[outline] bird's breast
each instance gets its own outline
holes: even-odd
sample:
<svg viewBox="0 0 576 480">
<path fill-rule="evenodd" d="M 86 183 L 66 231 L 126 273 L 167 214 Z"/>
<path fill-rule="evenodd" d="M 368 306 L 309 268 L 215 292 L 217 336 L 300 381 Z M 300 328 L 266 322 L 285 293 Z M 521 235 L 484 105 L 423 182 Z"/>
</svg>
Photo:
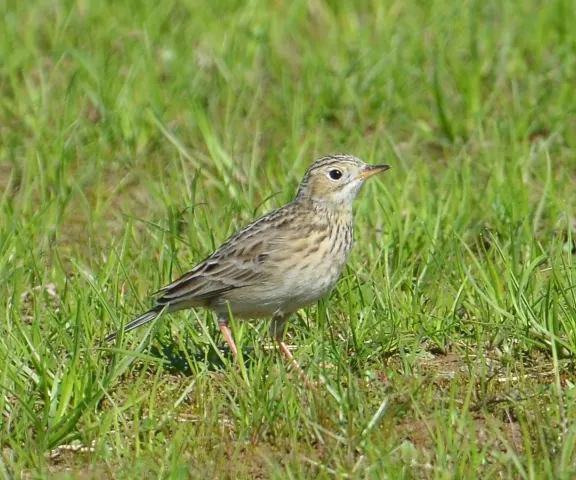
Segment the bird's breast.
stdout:
<svg viewBox="0 0 576 480">
<path fill-rule="evenodd" d="M 303 252 L 297 257 L 290 272 L 287 276 L 285 286 L 293 303 L 300 302 L 304 305 L 315 302 L 331 290 L 337 282 L 346 263 L 352 246 L 352 226 L 345 224 L 332 224 L 326 231 L 311 237 L 308 242 L 310 248 Z"/>
</svg>

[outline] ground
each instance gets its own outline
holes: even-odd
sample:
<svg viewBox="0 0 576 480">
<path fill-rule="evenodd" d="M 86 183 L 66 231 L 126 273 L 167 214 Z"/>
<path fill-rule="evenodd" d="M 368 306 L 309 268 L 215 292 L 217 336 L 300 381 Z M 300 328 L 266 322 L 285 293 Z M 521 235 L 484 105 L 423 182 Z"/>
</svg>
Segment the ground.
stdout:
<svg viewBox="0 0 576 480">
<path fill-rule="evenodd" d="M 39 0 L 3 3 L 0 42 L 0 268 L 4 320 L 0 325 L 0 473 L 7 478 L 135 478 L 139 476 L 184 478 L 576 478 L 576 394 L 574 370 L 576 347 L 576 124 L 574 86 L 576 70 L 576 8 L 568 1 L 451 2 L 310 0 L 247 2 L 149 1 L 101 2 Z M 309 391 L 270 345 L 266 321 L 232 323 L 244 361 L 235 364 L 225 349 L 211 313 L 198 310 L 167 316 L 108 345 L 100 339 L 151 305 L 150 294 L 195 264 L 244 224 L 292 199 L 303 173 L 314 159 L 332 152 L 351 153 L 372 164 L 385 163 L 393 167 L 364 188 L 355 205 L 355 246 L 344 275 L 330 297 L 294 316 L 286 337 L 315 387 Z"/>
</svg>

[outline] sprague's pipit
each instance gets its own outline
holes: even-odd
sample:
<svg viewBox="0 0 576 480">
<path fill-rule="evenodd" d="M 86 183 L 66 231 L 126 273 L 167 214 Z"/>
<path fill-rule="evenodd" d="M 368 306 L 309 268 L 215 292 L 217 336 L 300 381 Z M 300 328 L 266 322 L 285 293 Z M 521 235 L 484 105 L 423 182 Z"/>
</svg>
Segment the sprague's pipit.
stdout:
<svg viewBox="0 0 576 480">
<path fill-rule="evenodd" d="M 320 158 L 309 167 L 300 185 L 294 201 L 263 216 L 231 237 L 211 255 L 187 273 L 158 291 L 156 305 L 124 326 L 125 333 L 153 320 L 161 313 L 197 307 L 208 308 L 216 312 L 220 330 L 235 358 L 238 352 L 229 328 L 230 311 L 234 318 L 272 317 L 270 332 L 289 361 L 300 369 L 283 340 L 284 327 L 288 318 L 300 308 L 315 302 L 329 292 L 337 281 L 347 261 L 353 242 L 353 201 L 368 178 L 391 167 L 384 165 L 371 166 L 351 155 L 337 154 Z M 105 341 L 115 340 L 117 332 L 108 336 Z"/>
</svg>

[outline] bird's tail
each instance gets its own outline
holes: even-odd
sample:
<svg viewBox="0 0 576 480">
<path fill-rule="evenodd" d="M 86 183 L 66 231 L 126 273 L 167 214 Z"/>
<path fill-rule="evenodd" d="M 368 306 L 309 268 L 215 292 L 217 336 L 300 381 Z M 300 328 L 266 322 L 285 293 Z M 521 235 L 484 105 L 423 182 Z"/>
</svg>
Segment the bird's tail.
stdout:
<svg viewBox="0 0 576 480">
<path fill-rule="evenodd" d="M 159 305 L 142 314 L 125 325 L 123 331 L 128 332 L 154 320 L 162 311 L 165 307 L 165 305 Z M 109 342 L 115 340 L 120 332 L 121 331 L 117 331 L 107 336 L 104 340 L 104 342 Z"/>
</svg>

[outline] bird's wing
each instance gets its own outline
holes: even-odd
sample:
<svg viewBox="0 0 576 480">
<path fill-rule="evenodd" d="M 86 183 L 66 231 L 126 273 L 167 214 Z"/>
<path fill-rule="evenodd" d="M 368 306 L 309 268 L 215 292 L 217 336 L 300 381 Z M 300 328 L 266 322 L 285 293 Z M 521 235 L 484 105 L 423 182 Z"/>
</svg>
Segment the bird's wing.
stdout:
<svg viewBox="0 0 576 480">
<path fill-rule="evenodd" d="M 260 272 L 255 263 L 249 258 L 239 258 L 221 257 L 213 255 L 193 269 L 154 294 L 159 296 L 158 303 L 165 304 L 183 300 L 194 302 L 209 299 L 238 288 L 249 286 L 254 282 L 262 281 Z"/>
<path fill-rule="evenodd" d="M 266 282 L 274 272 L 274 258 L 278 256 L 279 251 L 289 240 L 293 229 L 290 225 L 294 217 L 281 210 L 267 215 L 248 226 L 233 236 L 208 258 L 203 261 L 190 271 L 155 293 L 158 297 L 158 303 L 163 305 L 184 302 L 199 302 L 215 297 L 232 290 Z"/>
</svg>

